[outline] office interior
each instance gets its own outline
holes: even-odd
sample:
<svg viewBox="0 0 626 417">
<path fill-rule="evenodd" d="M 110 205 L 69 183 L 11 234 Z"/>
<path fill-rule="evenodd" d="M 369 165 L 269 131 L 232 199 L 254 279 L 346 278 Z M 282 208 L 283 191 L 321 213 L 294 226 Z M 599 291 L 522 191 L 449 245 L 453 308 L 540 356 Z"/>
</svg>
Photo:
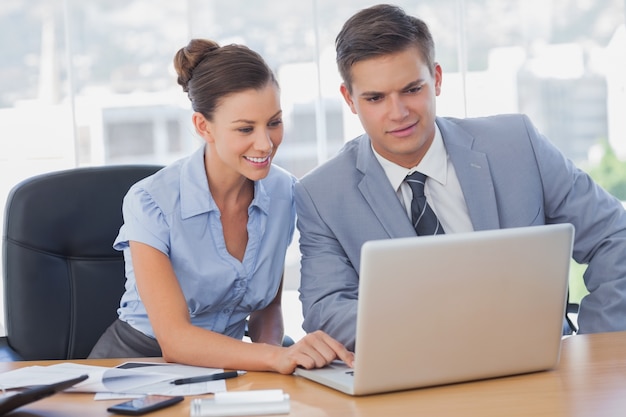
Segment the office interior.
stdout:
<svg viewBox="0 0 626 417">
<path fill-rule="evenodd" d="M 334 39 L 344 21 L 357 10 L 377 3 L 358 0 L 249 1 L 239 0 L 85 0 L 6 0 L 0 4 L 0 206 L 4 207 L 6 196 L 15 184 L 36 174 L 77 167 L 123 164 L 166 164 L 184 156 L 201 144 L 190 123 L 190 103 L 176 82 L 171 60 L 175 52 L 193 37 L 207 37 L 222 43 L 243 43 L 262 54 L 274 69 L 280 84 L 286 134 L 275 162 L 299 177 L 337 152 L 344 142 L 362 133 L 358 119 L 350 112 L 339 94 L 340 80 L 334 60 Z M 601 177 L 603 164 L 613 161 L 621 168 L 626 161 L 626 1 L 622 0 L 405 0 L 393 2 L 429 23 L 437 48 L 437 58 L 443 69 L 443 88 L 437 103 L 438 115 L 462 117 L 517 112 L 527 113 L 537 125 L 566 155 L 608 187 L 620 200 L 626 200 L 626 182 L 618 168 Z M 296 235 L 287 255 L 284 307 L 286 332 L 296 340 L 303 335 L 297 290 L 299 283 L 299 255 Z M 573 265 L 570 285 L 573 302 L 585 295 L 581 274 L 585 267 Z"/>
</svg>

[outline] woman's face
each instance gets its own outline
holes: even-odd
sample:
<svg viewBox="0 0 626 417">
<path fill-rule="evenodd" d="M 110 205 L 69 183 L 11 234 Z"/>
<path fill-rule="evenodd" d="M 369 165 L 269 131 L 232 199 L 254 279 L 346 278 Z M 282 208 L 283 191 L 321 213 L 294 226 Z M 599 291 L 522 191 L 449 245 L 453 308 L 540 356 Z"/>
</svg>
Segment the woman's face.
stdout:
<svg viewBox="0 0 626 417">
<path fill-rule="evenodd" d="M 201 133 L 211 148 L 211 158 L 208 164 L 218 164 L 221 173 L 225 173 L 230 170 L 254 181 L 264 178 L 268 175 L 273 157 L 282 141 L 283 135 L 282 111 L 280 105 L 280 93 L 278 88 L 273 82 L 269 82 L 266 86 L 258 90 L 247 90 L 226 96 L 221 100 L 214 113 L 212 121 L 206 121 L 206 134 Z"/>
</svg>

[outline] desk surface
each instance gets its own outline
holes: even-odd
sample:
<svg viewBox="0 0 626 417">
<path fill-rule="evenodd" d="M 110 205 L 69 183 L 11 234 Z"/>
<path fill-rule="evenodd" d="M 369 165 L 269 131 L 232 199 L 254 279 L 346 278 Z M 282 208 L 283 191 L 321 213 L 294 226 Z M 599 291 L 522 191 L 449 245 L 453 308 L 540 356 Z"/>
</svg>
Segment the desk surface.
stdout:
<svg viewBox="0 0 626 417">
<path fill-rule="evenodd" d="M 291 415 L 301 417 L 366 416 L 482 416 L 624 416 L 626 408 L 626 332 L 579 335 L 563 340 L 560 365 L 555 370 L 524 375 L 365 397 L 351 397 L 298 377 L 266 373 L 251 372 L 242 377 L 226 381 L 228 390 L 282 389 L 291 396 Z M 121 401 L 93 401 L 93 394 L 73 393 L 62 393 L 16 410 L 11 416 L 108 416 L 107 406 Z M 148 415 L 156 417 L 173 416 L 189 416 L 189 407 L 192 396 L 180 404 Z M 56 361 L 0 363 L 0 372 L 25 366 L 52 364 Z M 75 362 L 106 366 L 114 366 L 126 360 L 91 360 Z"/>
</svg>

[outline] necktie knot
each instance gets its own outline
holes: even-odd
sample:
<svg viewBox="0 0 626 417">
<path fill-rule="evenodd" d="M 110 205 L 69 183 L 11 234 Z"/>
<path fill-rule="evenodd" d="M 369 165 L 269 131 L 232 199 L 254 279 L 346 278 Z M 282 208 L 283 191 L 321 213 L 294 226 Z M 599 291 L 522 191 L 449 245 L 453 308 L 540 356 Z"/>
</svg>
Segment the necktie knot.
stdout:
<svg viewBox="0 0 626 417">
<path fill-rule="evenodd" d="M 420 172 L 416 171 L 406 177 L 406 181 L 409 185 L 413 193 L 414 197 L 420 197 L 425 195 L 424 190 L 425 184 L 427 177 L 426 175 Z"/>
<path fill-rule="evenodd" d="M 427 176 L 419 172 L 414 172 L 406 177 L 405 180 L 412 190 L 413 196 L 411 207 L 411 214 L 413 225 L 418 235 L 432 235 L 445 233 L 443 228 L 432 208 L 427 203 L 424 191 Z"/>
</svg>

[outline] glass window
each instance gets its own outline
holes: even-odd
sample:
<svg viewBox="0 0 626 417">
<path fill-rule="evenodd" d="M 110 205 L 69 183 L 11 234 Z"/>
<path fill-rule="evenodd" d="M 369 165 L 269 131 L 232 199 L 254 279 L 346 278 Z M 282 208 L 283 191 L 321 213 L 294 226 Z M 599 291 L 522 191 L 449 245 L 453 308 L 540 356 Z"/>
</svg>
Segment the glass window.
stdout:
<svg viewBox="0 0 626 417">
<path fill-rule="evenodd" d="M 299 177 L 337 152 L 344 142 L 362 133 L 358 118 L 349 111 L 339 93 L 340 80 L 334 61 L 334 39 L 345 20 L 357 10 L 377 3 L 357 0 L 264 1 L 226 0 L 190 0 L 177 2 L 166 0 L 5 0 L 0 5 L 0 173 L 0 203 L 3 207 L 9 189 L 22 179 L 43 172 L 79 166 L 127 163 L 168 163 L 189 153 L 200 144 L 190 123 L 191 109 L 187 98 L 177 84 L 171 63 L 174 53 L 192 37 L 209 37 L 221 43 L 241 42 L 261 53 L 275 70 L 281 84 L 286 136 L 275 161 Z M 566 155 L 588 170 L 600 161 L 604 142 L 618 158 L 626 159 L 626 123 L 622 113 L 626 105 L 626 52 L 625 5 L 623 0 L 519 0 L 504 2 L 496 0 L 403 0 L 395 3 L 428 22 L 435 38 L 438 60 L 443 68 L 443 91 L 438 100 L 438 115 L 463 117 L 512 112 L 526 112 L 538 126 Z M 288 257 L 286 289 L 295 290 L 299 281 L 297 238 Z"/>
</svg>

